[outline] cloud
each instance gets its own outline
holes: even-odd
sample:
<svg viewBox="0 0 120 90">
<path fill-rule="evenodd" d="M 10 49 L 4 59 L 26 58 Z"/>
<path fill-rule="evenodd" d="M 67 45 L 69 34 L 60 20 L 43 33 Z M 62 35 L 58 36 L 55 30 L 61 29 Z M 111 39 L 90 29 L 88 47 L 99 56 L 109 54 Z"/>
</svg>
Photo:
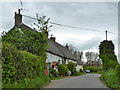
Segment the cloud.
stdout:
<svg viewBox="0 0 120 90">
<path fill-rule="evenodd" d="M 50 31 L 49 34 L 53 34 L 57 38 L 57 42 L 61 43 L 59 44 L 67 43 L 67 42 L 75 45 L 78 49 L 83 50 L 92 49 L 96 48 L 98 50 L 99 43 L 105 39 L 105 32 L 104 32 L 107 28 L 107 30 L 112 32 L 117 33 L 118 29 L 118 3 L 116 2 L 101 2 L 97 3 L 93 2 L 76 2 L 78 3 L 64 2 L 23 2 L 23 6 L 25 10 L 22 11 L 22 14 L 34 17 L 36 17 L 36 13 L 39 13 L 39 16 L 43 16 L 44 15 L 48 17 L 53 22 L 76 27 L 92 29 L 99 30 L 102 32 L 96 32 L 83 30 L 77 29 L 68 28 L 54 25 L 53 26 L 51 29 L 51 33 Z M 14 26 L 14 19 L 12 22 L 11 21 L 14 17 L 14 13 L 19 7 L 19 3 L 14 2 L 5 2 L 3 3 L 2 4 L 2 8 L 3 28 L 8 31 L 9 30 Z M 29 26 L 35 22 L 35 20 L 30 19 L 26 17 L 23 17 L 23 23 L 29 25 Z M 109 39 L 112 39 L 115 44 L 116 44 L 117 39 L 115 39 L 116 37 L 112 34 L 109 33 L 108 36 Z M 10 22 L 12 23 L 8 26 L 7 25 Z"/>
</svg>

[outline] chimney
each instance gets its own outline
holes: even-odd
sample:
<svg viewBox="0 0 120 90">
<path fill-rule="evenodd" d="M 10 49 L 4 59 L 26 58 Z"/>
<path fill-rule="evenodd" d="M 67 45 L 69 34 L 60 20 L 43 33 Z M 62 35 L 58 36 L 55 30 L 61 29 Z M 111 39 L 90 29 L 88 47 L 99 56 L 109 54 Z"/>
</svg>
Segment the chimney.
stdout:
<svg viewBox="0 0 120 90">
<path fill-rule="evenodd" d="M 15 25 L 18 29 L 22 23 L 22 15 L 20 13 L 20 9 L 18 9 L 18 15 L 15 11 Z"/>
<path fill-rule="evenodd" d="M 50 39 L 54 41 L 57 40 L 55 39 L 57 38 L 53 37 L 52 33 Z"/>
<path fill-rule="evenodd" d="M 68 43 L 66 43 L 65 47 L 68 49 Z"/>
</svg>

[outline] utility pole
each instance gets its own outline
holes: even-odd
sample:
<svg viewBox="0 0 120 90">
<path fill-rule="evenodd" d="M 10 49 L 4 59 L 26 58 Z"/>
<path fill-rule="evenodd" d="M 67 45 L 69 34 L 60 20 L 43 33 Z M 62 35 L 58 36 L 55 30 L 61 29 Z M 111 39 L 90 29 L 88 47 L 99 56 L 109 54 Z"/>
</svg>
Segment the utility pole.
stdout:
<svg viewBox="0 0 120 90">
<path fill-rule="evenodd" d="M 106 41 L 107 39 L 107 31 L 108 33 L 107 29 L 105 32 L 106 34 Z"/>
</svg>

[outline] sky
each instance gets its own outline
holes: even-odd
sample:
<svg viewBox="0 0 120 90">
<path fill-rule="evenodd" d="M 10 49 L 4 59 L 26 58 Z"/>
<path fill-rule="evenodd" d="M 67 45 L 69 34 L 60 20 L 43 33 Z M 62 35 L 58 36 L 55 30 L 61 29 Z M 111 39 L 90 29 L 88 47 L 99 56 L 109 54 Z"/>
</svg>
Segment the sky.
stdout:
<svg viewBox="0 0 120 90">
<path fill-rule="evenodd" d="M 57 42 L 63 45 L 67 44 L 65 43 L 71 44 L 77 49 L 75 50 L 83 51 L 84 53 L 88 51 L 92 51 L 100 53 L 99 52 L 99 48 L 100 42 L 101 42 L 106 39 L 105 36 L 105 31 L 107 30 L 112 33 L 108 33 L 108 40 L 112 40 L 115 45 L 115 54 L 118 55 L 118 10 L 118 3 L 116 2 L 41 2 L 39 1 L 35 2 L 31 0 L 33 2 L 27 2 L 23 0 L 23 9 L 21 12 L 22 15 L 26 15 L 29 16 L 37 18 L 36 17 L 36 13 L 38 13 L 39 17 L 41 16 L 45 16 L 48 18 L 50 18 L 50 22 L 59 23 L 57 24 L 67 25 L 73 27 L 78 27 L 76 28 L 72 28 L 55 25 L 49 24 L 53 26 L 51 27 L 49 33 L 49 38 L 52 33 L 54 37 L 56 37 Z M 14 14 L 20 7 L 20 2 L 5 2 L 5 1 L 0 3 L 1 12 L 0 17 L 0 26 L 2 25 L 0 32 L 10 30 L 14 25 Z M 34 22 L 36 22 L 35 20 L 25 17 L 23 17 L 23 23 L 31 27 Z M 91 29 L 96 31 L 91 31 L 87 29 Z M 82 28 L 83 29 L 78 29 L 78 28 Z"/>
</svg>

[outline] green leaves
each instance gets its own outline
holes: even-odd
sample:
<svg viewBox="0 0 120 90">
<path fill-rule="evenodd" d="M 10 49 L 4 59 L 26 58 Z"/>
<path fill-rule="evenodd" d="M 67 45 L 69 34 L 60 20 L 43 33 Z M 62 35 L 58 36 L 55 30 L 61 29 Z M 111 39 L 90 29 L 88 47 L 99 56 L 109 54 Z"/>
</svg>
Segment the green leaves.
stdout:
<svg viewBox="0 0 120 90">
<path fill-rule="evenodd" d="M 59 74 L 64 76 L 68 76 L 68 74 L 69 70 L 65 64 L 60 64 L 58 67 Z"/>
<path fill-rule="evenodd" d="M 3 82 L 7 84 L 8 83 L 13 83 L 13 82 L 18 80 L 22 80 L 26 78 L 35 78 L 37 76 L 45 75 L 45 70 L 44 66 L 46 65 L 45 62 L 45 58 L 38 56 L 36 56 L 26 51 L 20 51 L 16 50 L 16 48 L 7 43 L 4 43 L 3 41 L 3 45 L 2 52 L 3 50 L 2 54 L 3 52 L 2 61 L 3 59 L 2 64 L 2 76 Z"/>
<path fill-rule="evenodd" d="M 69 70 L 72 71 L 73 71 L 74 67 L 75 69 L 75 64 L 73 62 L 69 62 L 68 65 L 67 65 Z"/>
<path fill-rule="evenodd" d="M 105 70 L 109 70 L 111 68 L 113 68 L 113 70 L 118 63 L 117 61 L 117 57 L 114 53 L 114 43 L 113 45 L 112 41 L 106 41 L 106 40 L 102 42 L 101 43 L 99 46 L 99 50 L 100 54 L 99 55 L 102 60 L 103 64 L 103 69 Z"/>
<path fill-rule="evenodd" d="M 29 29 L 27 27 L 27 29 L 21 26 L 21 28 L 15 28 L 6 33 L 5 32 L 2 36 L 3 47 L 2 48 L 2 57 L 3 61 L 2 64 L 2 68 L 3 74 L 2 72 L 3 79 L 3 83 L 6 84 L 16 82 L 19 80 L 25 80 L 25 83 L 27 83 L 26 79 L 24 78 L 36 78 L 34 77 L 39 76 L 41 77 L 45 75 L 45 71 L 46 61 L 45 63 L 46 57 L 46 52 L 48 45 L 48 31 L 49 27 L 48 23 L 50 19 L 46 19 L 46 17 L 45 16 L 38 18 L 38 24 L 34 23 L 38 28 L 39 29 L 33 29 L 35 30 Z"/>
</svg>

